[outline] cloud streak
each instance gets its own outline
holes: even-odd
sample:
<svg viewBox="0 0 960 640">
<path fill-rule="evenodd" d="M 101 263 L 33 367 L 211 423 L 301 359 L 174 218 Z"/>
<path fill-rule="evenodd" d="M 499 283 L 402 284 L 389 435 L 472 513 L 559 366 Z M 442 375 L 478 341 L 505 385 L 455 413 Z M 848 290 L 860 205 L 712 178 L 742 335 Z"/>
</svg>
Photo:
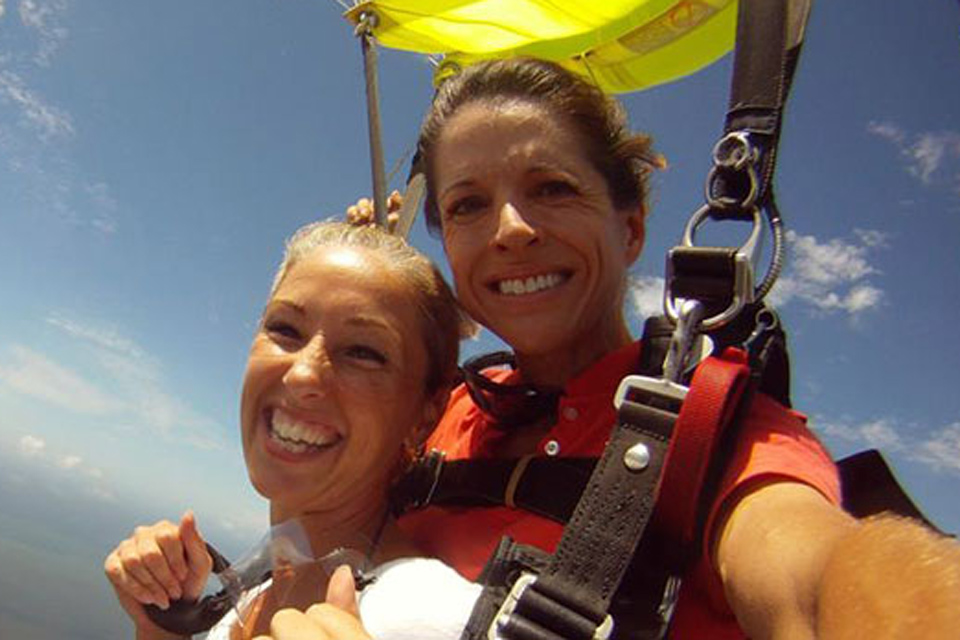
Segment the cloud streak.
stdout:
<svg viewBox="0 0 960 640">
<path fill-rule="evenodd" d="M 28 87 L 21 76 L 11 70 L 2 70 L 0 74 L 0 100 L 12 104 L 19 109 L 23 122 L 38 133 L 41 140 L 45 142 L 53 138 L 72 137 L 75 132 L 71 116 L 67 112 L 49 105 L 35 92 Z"/>
<path fill-rule="evenodd" d="M 0 14 L 4 19 L 4 34 L 0 41 L 0 108 L 0 157 L 6 170 L 17 175 L 17 202 L 6 201 L 7 213 L 21 211 L 26 215 L 49 215 L 72 226 L 86 227 L 103 236 L 114 235 L 118 229 L 117 213 L 119 208 L 107 184 L 99 180 L 86 180 L 70 155 L 71 145 L 77 138 L 78 126 L 69 110 L 48 100 L 37 87 L 43 84 L 43 76 L 50 69 L 69 34 L 66 24 L 71 6 L 70 0 L 19 0 L 5 15 L 0 2 Z"/>
<path fill-rule="evenodd" d="M 204 450 L 221 449 L 224 445 L 223 430 L 217 422 L 203 415 L 167 389 L 160 363 L 133 341 L 114 330 L 95 327 L 77 322 L 62 315 L 51 315 L 45 322 L 69 337 L 87 353 L 88 361 L 83 365 L 84 375 L 24 345 L 9 345 L 6 349 L 8 355 L 0 369 L 0 381 L 15 392 L 78 414 L 95 416 L 125 431 L 134 431 Z M 103 381 L 99 384 L 91 380 L 92 375 Z"/>
<path fill-rule="evenodd" d="M 939 182 L 945 173 L 947 182 L 952 182 L 955 191 L 960 195 L 960 132 L 949 130 L 934 132 L 930 131 L 913 134 L 896 124 L 889 122 L 871 121 L 867 126 L 868 132 L 892 144 L 899 154 L 907 172 L 916 178 L 926 187 Z"/>
<path fill-rule="evenodd" d="M 947 425 L 942 428 L 919 435 L 915 435 L 915 430 L 907 429 L 889 417 L 859 422 L 819 419 L 814 421 L 815 430 L 826 437 L 861 446 L 880 449 L 887 452 L 895 453 L 936 473 L 944 473 L 960 476 L 960 421 Z"/>
<path fill-rule="evenodd" d="M 35 63 L 42 66 L 48 65 L 68 35 L 68 30 L 63 24 L 63 19 L 68 9 L 68 0 L 20 0 L 19 7 L 19 14 L 22 25 L 35 33 L 37 37 L 37 50 L 33 58 Z"/>
<path fill-rule="evenodd" d="M 77 373 L 45 356 L 22 345 L 14 345 L 8 346 L 8 364 L 0 365 L 0 380 L 17 392 L 77 413 L 91 415 L 105 415 L 117 412 L 122 408 L 122 404 Z"/>
</svg>

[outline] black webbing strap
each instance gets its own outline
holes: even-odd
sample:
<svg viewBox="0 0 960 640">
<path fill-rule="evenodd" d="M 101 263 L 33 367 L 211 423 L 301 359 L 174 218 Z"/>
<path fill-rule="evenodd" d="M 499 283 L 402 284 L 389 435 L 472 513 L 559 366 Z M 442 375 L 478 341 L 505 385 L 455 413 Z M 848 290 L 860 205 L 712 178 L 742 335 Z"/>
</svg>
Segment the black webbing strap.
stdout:
<svg viewBox="0 0 960 640">
<path fill-rule="evenodd" d="M 517 459 L 470 459 L 446 461 L 439 452 L 431 452 L 400 480 L 392 492 L 391 503 L 396 514 L 430 505 L 435 506 L 475 507 L 480 506 L 505 506 L 526 510 L 564 525 L 568 522 L 597 462 L 597 458 L 575 458 L 529 457 Z"/>
<path fill-rule="evenodd" d="M 508 600 L 496 623 L 499 637 L 514 640 L 565 638 L 576 640 L 588 640 L 608 634 L 611 624 L 607 610 L 649 521 L 655 504 L 656 491 L 671 432 L 677 415 L 674 411 L 636 403 L 626 399 L 621 406 L 616 426 L 549 564 L 535 580 L 521 581 L 514 585 L 515 601 Z"/>
<path fill-rule="evenodd" d="M 739 0 L 736 45 L 729 105 L 723 133 L 746 132 L 760 152 L 759 178 L 757 203 L 762 209 L 772 197 L 772 185 L 783 112 L 798 59 L 812 0 Z M 734 195 L 745 187 L 734 175 L 718 175 L 707 188 L 714 195 L 742 202 L 743 198 Z M 749 208 L 732 207 L 712 211 L 715 218 L 749 219 Z"/>
</svg>

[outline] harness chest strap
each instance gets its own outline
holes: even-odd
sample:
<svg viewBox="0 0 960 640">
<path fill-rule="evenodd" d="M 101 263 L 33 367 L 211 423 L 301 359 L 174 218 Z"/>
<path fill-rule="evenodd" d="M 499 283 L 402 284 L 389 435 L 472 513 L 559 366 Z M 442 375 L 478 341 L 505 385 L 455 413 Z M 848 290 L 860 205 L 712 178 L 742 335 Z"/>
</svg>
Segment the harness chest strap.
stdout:
<svg viewBox="0 0 960 640">
<path fill-rule="evenodd" d="M 658 535 L 680 540 L 687 549 L 693 544 L 698 528 L 698 503 L 702 499 L 700 482 L 707 476 L 710 460 L 750 377 L 745 356 L 737 350 L 729 350 L 720 358 L 710 357 L 701 364 L 683 401 L 656 392 L 657 380 L 632 376 L 623 381 L 627 387 L 618 411 L 618 423 L 548 565 L 540 575 L 524 580 L 497 615 L 495 637 L 516 639 L 561 637 L 586 640 L 609 635 L 612 623 L 606 611 L 655 512 Z"/>
</svg>

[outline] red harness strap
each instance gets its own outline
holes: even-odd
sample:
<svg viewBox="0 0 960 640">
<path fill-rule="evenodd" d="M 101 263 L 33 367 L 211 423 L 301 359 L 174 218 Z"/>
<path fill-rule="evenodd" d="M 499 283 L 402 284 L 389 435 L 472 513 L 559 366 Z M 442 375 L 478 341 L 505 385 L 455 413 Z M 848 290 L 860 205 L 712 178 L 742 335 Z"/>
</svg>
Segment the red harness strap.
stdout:
<svg viewBox="0 0 960 640">
<path fill-rule="evenodd" d="M 670 538 L 682 540 L 685 549 L 696 542 L 698 507 L 711 460 L 717 450 L 723 433 L 733 418 L 750 376 L 746 352 L 731 346 L 719 357 L 710 356 L 698 366 L 674 427 L 674 433 L 668 450 L 653 519 L 660 531 Z"/>
</svg>

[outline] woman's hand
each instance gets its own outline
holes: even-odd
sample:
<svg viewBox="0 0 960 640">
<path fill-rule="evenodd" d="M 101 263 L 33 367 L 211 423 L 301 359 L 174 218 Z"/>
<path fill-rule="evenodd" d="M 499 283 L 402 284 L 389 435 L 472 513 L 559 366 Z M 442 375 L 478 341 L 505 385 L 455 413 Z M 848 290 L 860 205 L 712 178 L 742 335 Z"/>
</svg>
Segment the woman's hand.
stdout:
<svg viewBox="0 0 960 640">
<path fill-rule="evenodd" d="M 368 198 L 360 198 L 355 204 L 348 207 L 346 213 L 346 221 L 350 224 L 356 226 L 371 225 L 375 224 L 374 202 Z M 387 212 L 387 230 L 393 232 L 399 220 L 399 212 L 403 203 L 403 197 L 398 191 L 394 190 L 388 197 L 386 202 Z"/>
<path fill-rule="evenodd" d="M 259 636 L 253 640 L 372 640 L 372 636 L 364 629 L 360 620 L 356 596 L 356 589 L 351 570 L 348 566 L 341 566 L 333 574 L 328 585 L 326 602 L 313 605 L 304 613 L 294 609 L 284 609 L 277 612 L 271 620 L 269 636 Z"/>
<path fill-rule="evenodd" d="M 187 511 L 178 524 L 164 520 L 150 526 L 137 527 L 132 536 L 122 541 L 107 557 L 104 564 L 104 570 L 114 589 L 121 605 L 134 622 L 139 638 L 174 638 L 179 637 L 161 629 L 148 618 L 143 605 L 152 604 L 164 609 L 168 608 L 171 601 L 180 599 L 195 600 L 201 595 L 212 568 L 213 561 L 198 530 L 193 512 Z"/>
</svg>

